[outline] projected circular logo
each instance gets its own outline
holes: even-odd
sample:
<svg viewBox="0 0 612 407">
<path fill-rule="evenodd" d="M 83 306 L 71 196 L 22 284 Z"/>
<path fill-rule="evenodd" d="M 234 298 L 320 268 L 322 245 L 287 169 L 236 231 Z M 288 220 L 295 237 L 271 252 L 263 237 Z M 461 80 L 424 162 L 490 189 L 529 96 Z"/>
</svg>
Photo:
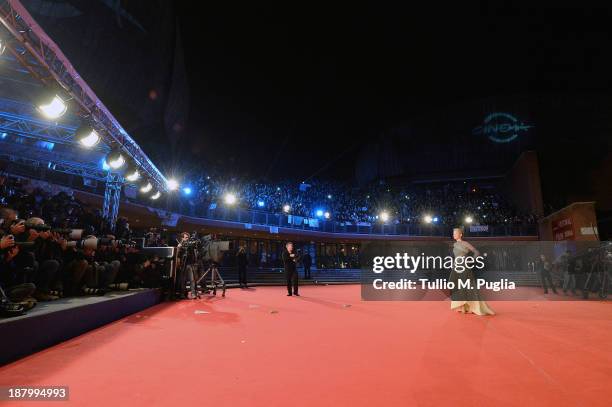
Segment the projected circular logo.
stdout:
<svg viewBox="0 0 612 407">
<path fill-rule="evenodd" d="M 513 115 L 508 113 L 496 112 L 486 116 L 482 125 L 478 126 L 473 129 L 472 133 L 476 135 L 485 135 L 491 140 L 498 143 L 508 143 L 518 138 L 521 132 L 526 132 L 533 127 L 522 122 Z"/>
</svg>

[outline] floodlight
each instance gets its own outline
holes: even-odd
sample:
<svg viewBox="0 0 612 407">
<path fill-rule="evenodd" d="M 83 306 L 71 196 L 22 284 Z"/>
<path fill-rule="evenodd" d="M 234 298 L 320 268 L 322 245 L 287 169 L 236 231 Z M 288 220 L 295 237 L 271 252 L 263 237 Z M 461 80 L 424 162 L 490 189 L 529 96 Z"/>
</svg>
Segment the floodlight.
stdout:
<svg viewBox="0 0 612 407">
<path fill-rule="evenodd" d="M 42 97 L 38 105 L 38 109 L 46 118 L 51 119 L 56 119 L 62 116 L 66 113 L 67 109 L 67 105 L 63 99 L 58 95 L 54 93 L 50 93 Z"/>
<path fill-rule="evenodd" d="M 75 131 L 75 140 L 80 143 L 84 147 L 91 148 L 98 144 L 101 139 L 99 135 L 91 126 L 87 125 L 82 125 Z"/>
</svg>

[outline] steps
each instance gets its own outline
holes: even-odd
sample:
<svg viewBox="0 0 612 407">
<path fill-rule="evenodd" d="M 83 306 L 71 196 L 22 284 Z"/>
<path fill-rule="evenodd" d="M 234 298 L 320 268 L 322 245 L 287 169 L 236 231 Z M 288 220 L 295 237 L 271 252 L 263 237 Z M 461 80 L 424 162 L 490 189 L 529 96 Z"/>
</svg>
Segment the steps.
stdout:
<svg viewBox="0 0 612 407">
<path fill-rule="evenodd" d="M 350 283 L 359 283 L 361 280 L 361 269 L 321 269 L 311 270 L 311 280 L 304 280 L 303 270 L 299 269 L 299 278 L 304 281 L 308 281 Z M 268 284 L 278 284 L 286 282 L 283 269 L 253 269 L 251 268 L 247 270 L 247 281 L 251 283 Z M 507 278 L 519 285 L 530 286 L 540 286 L 539 278 L 536 273 L 525 271 L 508 271 L 506 272 L 500 272 L 495 275 L 496 279 Z M 220 272 L 225 281 L 230 284 L 238 282 L 238 274 L 236 268 L 221 268 Z"/>
</svg>

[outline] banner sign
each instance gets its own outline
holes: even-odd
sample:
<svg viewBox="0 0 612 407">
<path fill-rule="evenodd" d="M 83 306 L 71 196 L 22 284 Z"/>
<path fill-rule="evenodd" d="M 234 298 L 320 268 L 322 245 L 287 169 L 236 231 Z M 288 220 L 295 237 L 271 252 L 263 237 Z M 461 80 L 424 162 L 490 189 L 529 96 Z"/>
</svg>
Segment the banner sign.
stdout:
<svg viewBox="0 0 612 407">
<path fill-rule="evenodd" d="M 553 221 L 552 224 L 553 237 L 555 241 L 569 240 L 573 240 L 574 238 L 573 222 L 571 217 L 568 217 L 559 219 Z"/>
</svg>

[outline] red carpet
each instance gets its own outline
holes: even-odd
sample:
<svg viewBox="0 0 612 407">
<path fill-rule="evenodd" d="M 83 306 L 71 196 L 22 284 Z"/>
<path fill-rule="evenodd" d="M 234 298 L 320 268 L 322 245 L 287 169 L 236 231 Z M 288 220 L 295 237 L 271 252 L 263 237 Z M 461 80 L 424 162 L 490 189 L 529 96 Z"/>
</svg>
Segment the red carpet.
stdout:
<svg viewBox="0 0 612 407">
<path fill-rule="evenodd" d="M 360 302 L 360 286 L 303 286 L 302 297 L 286 298 L 284 288 L 272 287 L 228 291 L 228 297 L 162 304 L 4 367 L 0 369 L 0 385 L 69 385 L 71 404 L 81 406 L 160 406 L 164 405 L 279 406 L 609 406 L 609 387 L 612 381 L 612 304 L 598 301 L 498 302 L 492 304 L 498 315 L 490 318 L 452 313 L 447 302 Z"/>
</svg>

